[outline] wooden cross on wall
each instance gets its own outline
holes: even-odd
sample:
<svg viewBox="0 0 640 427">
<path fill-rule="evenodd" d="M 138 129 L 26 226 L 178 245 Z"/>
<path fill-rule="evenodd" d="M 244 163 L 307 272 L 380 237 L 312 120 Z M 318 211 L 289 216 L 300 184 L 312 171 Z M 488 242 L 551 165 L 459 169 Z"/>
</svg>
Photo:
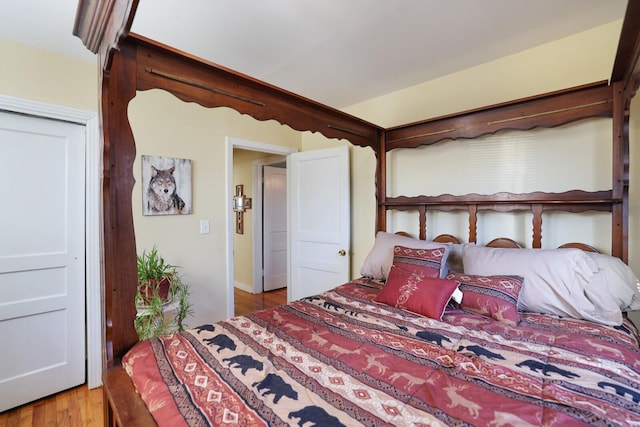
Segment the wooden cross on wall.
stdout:
<svg viewBox="0 0 640 427">
<path fill-rule="evenodd" d="M 243 193 L 243 185 L 236 185 L 236 192 L 234 198 L 234 210 L 236 214 L 236 234 L 244 234 L 244 213 L 246 209 L 251 209 L 252 205 L 252 199 L 247 197 Z"/>
</svg>

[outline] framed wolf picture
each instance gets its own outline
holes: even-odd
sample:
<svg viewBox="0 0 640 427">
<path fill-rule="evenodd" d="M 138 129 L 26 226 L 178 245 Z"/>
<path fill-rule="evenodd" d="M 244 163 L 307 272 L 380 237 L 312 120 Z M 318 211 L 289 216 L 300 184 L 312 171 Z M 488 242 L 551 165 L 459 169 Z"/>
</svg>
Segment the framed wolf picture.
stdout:
<svg viewBox="0 0 640 427">
<path fill-rule="evenodd" d="M 142 183 L 143 215 L 167 215 L 192 214 L 191 160 L 187 159 L 142 155 Z"/>
</svg>

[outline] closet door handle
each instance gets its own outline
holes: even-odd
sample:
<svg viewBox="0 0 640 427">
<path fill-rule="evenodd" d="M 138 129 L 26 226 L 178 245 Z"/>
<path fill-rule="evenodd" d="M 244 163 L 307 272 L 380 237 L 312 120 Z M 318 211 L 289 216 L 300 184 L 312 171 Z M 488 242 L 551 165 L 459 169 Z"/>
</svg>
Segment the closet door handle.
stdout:
<svg viewBox="0 0 640 427">
<path fill-rule="evenodd" d="M 341 256 L 346 256 L 346 251 L 343 249 L 342 249 L 338 251 L 338 255 Z"/>
</svg>

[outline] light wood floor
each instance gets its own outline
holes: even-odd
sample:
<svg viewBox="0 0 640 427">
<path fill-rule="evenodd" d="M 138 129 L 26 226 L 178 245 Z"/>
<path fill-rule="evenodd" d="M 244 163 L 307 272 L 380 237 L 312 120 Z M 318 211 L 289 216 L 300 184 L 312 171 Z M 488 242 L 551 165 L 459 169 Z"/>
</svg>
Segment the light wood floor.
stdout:
<svg viewBox="0 0 640 427">
<path fill-rule="evenodd" d="M 80 427 L 84 426 L 103 427 L 103 409 L 102 388 L 90 389 L 85 385 L 77 387 L 14 409 L 0 413 L 0 427 L 20 427 L 24 426 L 45 427 Z"/>
<path fill-rule="evenodd" d="M 98 427 L 103 427 L 103 403 L 102 388 L 90 389 L 85 385 L 77 387 L 14 409 L 0 413 L 0 427 L 81 427 L 85 426 Z M 234 291 L 235 305 L 235 315 L 242 315 L 252 311 L 269 308 L 286 303 L 287 289 L 277 290 L 254 295 L 238 289 Z"/>
<path fill-rule="evenodd" d="M 235 315 L 240 316 L 248 313 L 252 311 L 259 310 L 265 308 L 271 308 L 286 303 L 287 293 L 287 288 L 284 288 L 259 294 L 252 294 L 234 287 Z"/>
</svg>

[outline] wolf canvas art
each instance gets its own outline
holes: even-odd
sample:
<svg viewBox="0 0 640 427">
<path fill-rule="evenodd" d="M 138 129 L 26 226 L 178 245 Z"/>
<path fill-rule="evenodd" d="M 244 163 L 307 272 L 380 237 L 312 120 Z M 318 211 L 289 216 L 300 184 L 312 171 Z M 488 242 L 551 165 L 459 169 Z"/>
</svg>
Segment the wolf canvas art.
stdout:
<svg viewBox="0 0 640 427">
<path fill-rule="evenodd" d="M 166 215 L 187 214 L 191 213 L 191 160 L 183 159 L 142 155 L 143 206 L 144 215 Z"/>
</svg>

